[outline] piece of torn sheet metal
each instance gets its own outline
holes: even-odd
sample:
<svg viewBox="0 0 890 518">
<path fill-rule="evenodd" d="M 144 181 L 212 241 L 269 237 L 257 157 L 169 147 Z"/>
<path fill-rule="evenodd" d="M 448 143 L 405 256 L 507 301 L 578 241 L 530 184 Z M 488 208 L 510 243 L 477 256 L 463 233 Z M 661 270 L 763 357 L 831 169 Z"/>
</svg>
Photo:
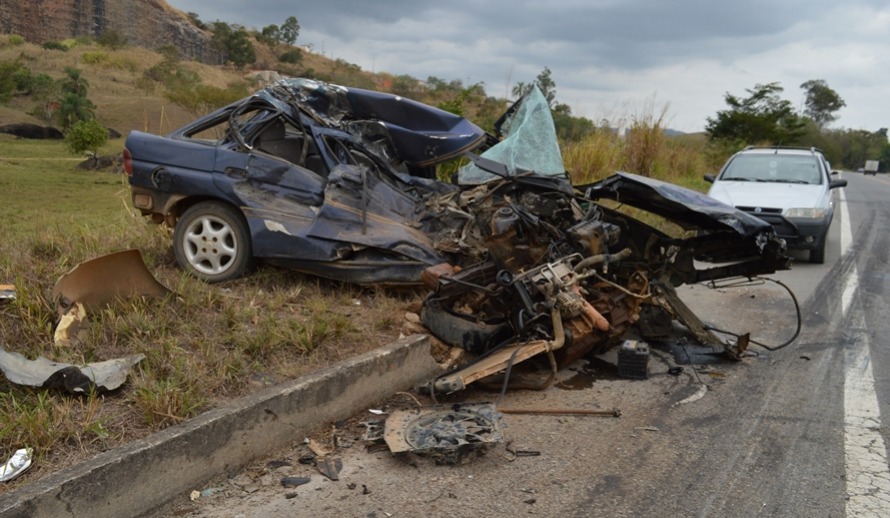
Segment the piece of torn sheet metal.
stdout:
<svg viewBox="0 0 890 518">
<path fill-rule="evenodd" d="M 98 390 L 111 391 L 120 387 L 125 381 L 132 367 L 145 358 L 143 354 L 136 355 L 78 366 L 70 364 L 53 362 L 42 357 L 30 361 L 23 355 L 0 348 L 0 369 L 9 381 L 19 385 L 43 388 L 60 388 L 72 393 L 87 394 L 94 385 Z"/>
<path fill-rule="evenodd" d="M 66 307 L 75 302 L 81 302 L 88 312 L 101 308 L 119 298 L 127 298 L 138 295 L 161 298 L 171 292 L 151 274 L 146 266 L 138 249 L 132 249 L 102 256 L 80 263 L 58 280 L 53 291 L 53 297 L 58 300 L 61 296 L 62 305 Z"/>
</svg>

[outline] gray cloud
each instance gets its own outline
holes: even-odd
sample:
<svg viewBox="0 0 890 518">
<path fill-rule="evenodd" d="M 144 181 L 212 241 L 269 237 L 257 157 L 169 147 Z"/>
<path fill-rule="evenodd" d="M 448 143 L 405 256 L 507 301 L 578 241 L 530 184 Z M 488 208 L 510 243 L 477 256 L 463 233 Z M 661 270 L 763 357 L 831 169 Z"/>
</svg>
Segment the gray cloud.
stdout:
<svg viewBox="0 0 890 518">
<path fill-rule="evenodd" d="M 341 58 L 372 71 L 484 83 L 490 95 L 504 96 L 514 82 L 532 80 L 546 66 L 552 69 L 559 100 L 571 105 L 575 113 L 593 118 L 625 110 L 620 116 L 631 117 L 635 106 L 668 105 L 674 124 L 685 131 L 702 130 L 706 118 L 726 106 L 722 98 L 727 91 L 739 94 L 758 83 L 778 81 L 786 88 L 785 97 L 799 104 L 799 85 L 809 79 L 824 79 L 848 102 L 838 123 L 844 126 L 871 129 L 890 125 L 890 109 L 884 107 L 890 81 L 890 38 L 890 6 L 875 0 L 854 0 L 842 3 L 825 0 L 752 0 L 745 2 L 715 2 L 711 0 L 621 0 L 483 1 L 456 0 L 448 3 L 417 0 L 298 2 L 281 0 L 167 0 L 174 8 L 197 13 L 203 21 L 221 20 L 258 29 L 296 15 L 302 28 L 299 42 L 331 57 Z"/>
</svg>

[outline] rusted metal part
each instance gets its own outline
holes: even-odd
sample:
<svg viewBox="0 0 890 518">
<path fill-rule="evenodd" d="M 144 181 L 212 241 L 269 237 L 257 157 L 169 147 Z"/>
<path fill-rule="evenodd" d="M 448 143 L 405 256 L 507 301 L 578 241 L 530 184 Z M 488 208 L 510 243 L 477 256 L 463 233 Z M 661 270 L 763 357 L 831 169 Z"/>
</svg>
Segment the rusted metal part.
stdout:
<svg viewBox="0 0 890 518">
<path fill-rule="evenodd" d="M 169 290 L 154 278 L 145 265 L 139 250 L 133 249 L 104 255 L 81 263 L 59 279 L 54 287 L 53 296 L 61 301 L 62 307 L 67 307 L 76 302 L 80 302 L 88 312 L 99 309 L 117 299 L 135 296 L 144 296 L 161 298 L 169 294 Z"/>
<path fill-rule="evenodd" d="M 485 453 L 504 440 L 500 425 L 500 415 L 492 403 L 464 403 L 451 405 L 394 411 L 386 420 L 384 436 L 387 444 L 392 452 L 397 454 L 407 452 L 430 457 L 440 464 L 458 464 Z"/>
<path fill-rule="evenodd" d="M 421 278 L 424 286 L 431 290 L 435 289 L 443 276 L 452 276 L 460 271 L 458 268 L 448 263 L 442 263 L 425 269 L 421 275 Z"/>
<path fill-rule="evenodd" d="M 514 344 L 500 349 L 453 373 L 444 375 L 431 382 L 429 389 L 436 392 L 452 393 L 463 389 L 471 383 L 478 380 L 497 373 L 540 354 L 559 350 L 565 343 L 565 335 L 559 309 L 553 307 L 551 315 L 555 336 L 554 341 L 538 340 L 530 343 Z M 555 372 L 556 367 L 554 359 L 553 369 Z"/>
<path fill-rule="evenodd" d="M 621 416 L 621 411 L 617 408 L 610 410 L 569 409 L 544 409 L 498 408 L 498 411 L 504 414 L 542 415 L 554 415 L 559 416 L 570 415 L 589 416 L 612 417 L 616 418 Z"/>
<path fill-rule="evenodd" d="M 679 298 L 673 286 L 663 283 L 652 283 L 653 300 L 658 303 L 676 319 L 690 330 L 701 344 L 719 348 L 730 358 L 734 360 L 740 360 L 743 351 L 747 344 L 734 344 L 723 341 L 710 331 L 695 313 Z"/>
</svg>

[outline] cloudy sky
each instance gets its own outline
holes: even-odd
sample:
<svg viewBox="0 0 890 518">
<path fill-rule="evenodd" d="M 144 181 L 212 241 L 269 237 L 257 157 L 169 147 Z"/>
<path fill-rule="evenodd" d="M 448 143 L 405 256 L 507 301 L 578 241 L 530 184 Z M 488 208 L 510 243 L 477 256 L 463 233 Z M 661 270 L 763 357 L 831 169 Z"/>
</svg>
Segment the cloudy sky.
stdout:
<svg viewBox="0 0 890 518">
<path fill-rule="evenodd" d="M 802 82 L 822 78 L 847 102 L 833 126 L 873 131 L 890 125 L 890 4 L 885 0 L 748 0 L 729 2 L 714 0 L 439 0 L 166 0 L 173 8 L 196 13 L 205 22 L 219 20 L 258 29 L 270 24 L 280 25 L 290 16 L 297 16 L 301 29 L 297 44 L 313 46 L 314 51 L 358 65 L 364 70 L 409 75 L 425 81 L 431 75 L 447 81 L 458 79 L 468 85 L 483 81 L 488 96 L 507 97 L 515 82 L 531 82 L 547 66 L 556 84 L 557 101 L 570 105 L 574 115 L 614 122 L 664 113 L 669 127 L 686 132 L 702 131 L 708 117 L 727 107 L 723 97 L 729 92 L 744 98 L 754 85 L 779 82 L 784 89 L 782 96 L 800 108 L 803 102 Z"/>
</svg>

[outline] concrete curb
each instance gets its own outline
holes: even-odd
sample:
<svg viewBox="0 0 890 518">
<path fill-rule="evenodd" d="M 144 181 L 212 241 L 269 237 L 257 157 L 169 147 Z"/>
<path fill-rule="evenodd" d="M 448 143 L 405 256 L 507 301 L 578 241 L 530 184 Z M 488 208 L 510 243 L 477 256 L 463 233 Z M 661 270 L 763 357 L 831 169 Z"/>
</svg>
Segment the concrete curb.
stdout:
<svg viewBox="0 0 890 518">
<path fill-rule="evenodd" d="M 147 438 L 101 454 L 89 460 L 51 475 L 0 497 L 0 517 L 45 517 L 88 516 L 95 518 L 145 515 L 222 473 L 234 471 L 275 450 L 289 446 L 326 421 L 346 418 L 373 402 L 409 388 L 442 372 L 429 353 L 429 337 L 417 335 L 288 383 L 268 389 L 159 432 Z"/>
</svg>

